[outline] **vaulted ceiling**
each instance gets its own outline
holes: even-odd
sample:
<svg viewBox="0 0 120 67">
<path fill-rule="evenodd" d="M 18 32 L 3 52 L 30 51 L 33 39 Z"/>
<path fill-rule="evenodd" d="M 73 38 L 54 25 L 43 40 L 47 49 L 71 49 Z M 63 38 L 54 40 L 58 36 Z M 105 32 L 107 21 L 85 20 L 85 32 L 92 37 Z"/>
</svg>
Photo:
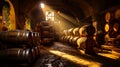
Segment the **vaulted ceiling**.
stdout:
<svg viewBox="0 0 120 67">
<path fill-rule="evenodd" d="M 115 5 L 119 5 L 120 1 L 119 3 L 119 0 L 9 0 L 14 4 L 15 8 L 18 4 L 19 6 L 18 10 L 21 12 L 29 13 L 28 12 L 33 8 L 41 2 L 43 2 L 48 5 L 52 7 L 53 9 L 58 10 L 65 13 L 75 17 L 79 17 L 77 18 L 82 19 L 86 17 L 94 14 L 106 9 L 107 8 L 108 8 Z M 0 0 L 0 4 L 2 4 L 2 1 L 4 0 Z"/>
<path fill-rule="evenodd" d="M 37 5 L 41 2 L 43 2 L 48 5 L 52 7 L 54 9 L 59 10 L 66 13 L 77 16 L 78 15 L 81 19 L 83 15 L 84 16 L 88 16 L 94 13 L 98 13 L 97 12 L 105 9 L 115 5 L 119 5 L 120 1 L 119 3 L 119 0 L 16 0 L 18 1 L 14 0 L 10 0 L 15 4 L 13 5 L 20 5 L 20 9 L 19 10 L 26 12 L 30 11 L 32 7 L 33 8 L 36 4 Z"/>
<path fill-rule="evenodd" d="M 10 0 L 13 4 L 14 5 L 16 14 L 27 14 L 31 13 L 36 6 L 39 6 L 40 3 L 43 2 L 47 5 L 51 7 L 53 9 L 57 11 L 59 11 L 68 15 L 76 19 L 77 18 L 78 20 L 82 20 L 90 16 L 93 16 L 104 11 L 109 8 L 113 7 L 114 6 L 119 6 L 120 2 L 119 0 Z M 1 0 L 0 0 L 0 4 L 3 4 L 1 2 L 3 1 Z"/>
</svg>

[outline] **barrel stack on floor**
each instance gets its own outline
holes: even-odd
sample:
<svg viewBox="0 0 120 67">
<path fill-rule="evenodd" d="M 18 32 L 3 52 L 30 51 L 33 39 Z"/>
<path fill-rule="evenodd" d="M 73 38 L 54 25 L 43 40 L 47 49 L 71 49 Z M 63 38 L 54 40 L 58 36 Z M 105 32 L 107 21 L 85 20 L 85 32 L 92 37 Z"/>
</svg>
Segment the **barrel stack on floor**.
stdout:
<svg viewBox="0 0 120 67">
<path fill-rule="evenodd" d="M 42 44 L 47 46 L 53 44 L 54 36 L 54 32 L 52 26 L 47 22 L 41 22 L 41 42 Z"/>
<path fill-rule="evenodd" d="M 95 54 L 93 50 L 93 47 L 97 45 L 96 44 L 94 38 L 95 29 L 92 25 L 88 24 L 89 25 L 85 25 L 81 27 L 71 28 L 67 30 L 64 30 L 63 32 L 63 36 L 60 37 L 61 41 L 66 43 L 75 48 L 82 50 L 87 54 Z"/>
<path fill-rule="evenodd" d="M 33 32 L 22 30 L 16 30 L 12 31 L 6 31 L 0 32 L 0 61 L 2 61 L 2 65 L 3 67 L 7 65 L 9 67 L 11 65 L 13 65 L 15 67 L 15 65 L 22 65 L 26 64 L 25 65 L 27 64 L 28 66 L 34 62 L 36 58 L 37 59 L 39 57 L 40 53 L 40 42 L 39 33 L 37 32 Z"/>
</svg>

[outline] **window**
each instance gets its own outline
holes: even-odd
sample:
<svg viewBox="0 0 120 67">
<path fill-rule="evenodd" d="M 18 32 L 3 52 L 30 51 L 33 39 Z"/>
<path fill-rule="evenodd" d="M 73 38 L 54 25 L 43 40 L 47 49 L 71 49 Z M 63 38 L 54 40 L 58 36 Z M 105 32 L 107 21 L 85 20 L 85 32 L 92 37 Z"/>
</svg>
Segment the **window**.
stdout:
<svg viewBox="0 0 120 67">
<path fill-rule="evenodd" d="M 54 21 L 54 12 L 52 11 L 46 11 L 46 20 L 49 20 Z"/>
</svg>

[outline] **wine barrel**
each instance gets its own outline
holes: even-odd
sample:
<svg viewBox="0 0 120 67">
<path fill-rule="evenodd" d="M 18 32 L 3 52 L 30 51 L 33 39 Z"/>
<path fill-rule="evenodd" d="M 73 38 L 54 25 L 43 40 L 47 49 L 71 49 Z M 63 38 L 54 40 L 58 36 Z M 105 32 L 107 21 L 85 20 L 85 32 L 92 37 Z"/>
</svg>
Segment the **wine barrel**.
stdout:
<svg viewBox="0 0 120 67">
<path fill-rule="evenodd" d="M 120 28 L 119 24 L 120 24 L 119 20 L 114 20 L 113 23 L 112 22 L 110 27 L 112 28 L 109 30 L 109 36 L 112 38 L 116 38 L 118 34 L 119 36 L 120 32 Z"/>
<path fill-rule="evenodd" d="M 79 38 L 79 27 L 75 28 L 74 28 L 73 32 L 73 36 L 71 44 L 74 46 L 72 47 L 76 47 L 77 43 L 77 39 Z"/>
<path fill-rule="evenodd" d="M 105 28 L 104 26 L 105 31 L 109 36 L 111 38 L 115 38 L 119 33 L 120 35 L 120 28 L 119 23 L 120 25 L 119 20 L 115 19 L 114 20 L 113 19 L 111 23 L 106 23 Z"/>
<path fill-rule="evenodd" d="M 41 25 L 38 21 L 38 23 L 36 23 L 34 30 L 36 32 L 41 32 Z"/>
<path fill-rule="evenodd" d="M 40 44 L 40 37 L 38 32 L 32 32 L 33 39 L 34 43 L 35 46 Z"/>
<path fill-rule="evenodd" d="M 41 26 L 49 26 L 49 23 L 47 22 L 41 22 Z"/>
<path fill-rule="evenodd" d="M 1 50 L 0 53 L 0 60 L 3 60 L 9 63 L 31 63 L 32 61 L 32 54 L 30 49 L 14 48 L 10 48 L 10 49 Z"/>
<path fill-rule="evenodd" d="M 37 46 L 38 50 L 38 54 L 40 57 L 40 45 Z"/>
<path fill-rule="evenodd" d="M 116 33 L 120 28 L 119 21 L 116 20 L 116 23 L 115 21 L 113 25 L 113 29 Z"/>
<path fill-rule="evenodd" d="M 42 34 L 42 38 L 46 37 L 50 38 L 48 37 L 53 37 L 53 33 L 48 31 L 43 31 Z"/>
<path fill-rule="evenodd" d="M 79 48 L 83 50 L 87 49 L 86 48 L 85 49 L 86 45 L 85 43 L 88 38 L 93 38 L 93 36 L 95 32 L 95 28 L 91 25 L 86 25 L 82 26 L 79 30 L 80 37 L 77 41 L 77 45 L 78 47 L 76 48 Z"/>
<path fill-rule="evenodd" d="M 39 50 L 37 46 L 33 48 L 35 48 L 35 54 L 37 58 L 39 55 Z"/>
<path fill-rule="evenodd" d="M 76 36 L 76 38 L 75 36 L 72 40 L 72 45 L 75 47 L 77 47 L 77 40 L 80 38 Z"/>
<path fill-rule="evenodd" d="M 36 54 L 34 46 L 32 49 L 31 47 L 32 57 L 33 62 L 36 58 Z"/>
<path fill-rule="evenodd" d="M 52 30 L 52 26 L 42 26 L 42 30 L 47 31 L 51 31 Z"/>
<path fill-rule="evenodd" d="M 110 28 L 108 22 L 106 25 L 105 23 L 105 29 L 104 27 L 106 33 L 107 32 L 111 29 Z"/>
<path fill-rule="evenodd" d="M 65 41 L 66 41 L 68 44 L 70 39 L 73 35 L 73 28 L 70 28 L 69 30 L 68 28 L 67 37 Z"/>
<path fill-rule="evenodd" d="M 63 42 L 66 42 L 67 37 L 68 33 L 68 31 L 66 30 L 63 31 L 63 37 L 64 35 L 63 40 Z"/>
<path fill-rule="evenodd" d="M 120 47 L 120 35 L 118 35 L 114 40 L 114 46 L 118 48 Z"/>
<path fill-rule="evenodd" d="M 79 29 L 79 31 L 80 37 L 84 35 L 87 35 L 86 29 L 87 25 L 83 26 Z"/>
<path fill-rule="evenodd" d="M 85 42 L 87 39 L 87 37 L 80 37 L 77 41 L 77 48 L 80 49 L 85 50 Z"/>
<path fill-rule="evenodd" d="M 41 41 L 41 38 L 39 32 L 36 32 L 36 37 L 37 45 L 40 45 Z"/>
<path fill-rule="evenodd" d="M 117 8 L 114 14 L 115 14 L 115 19 L 119 19 L 120 17 L 120 7 L 118 10 Z"/>
<path fill-rule="evenodd" d="M 68 43 L 71 36 L 66 36 L 65 41 L 67 43 Z"/>
<path fill-rule="evenodd" d="M 65 36 L 68 36 L 68 30 L 64 30 L 63 33 L 64 31 Z"/>
<path fill-rule="evenodd" d="M 87 36 L 85 35 L 89 36 L 93 36 L 95 32 L 95 28 L 91 25 L 85 25 L 83 26 L 79 29 L 79 30 L 80 37 Z"/>
<path fill-rule="evenodd" d="M 79 36 L 79 28 L 77 27 L 78 28 L 74 28 L 73 33 L 74 36 Z"/>
<path fill-rule="evenodd" d="M 68 30 L 68 36 L 72 36 L 73 34 L 73 29 L 75 28 L 71 28 L 69 29 Z"/>
<path fill-rule="evenodd" d="M 71 36 L 69 39 L 69 42 L 68 42 L 71 46 L 72 44 L 72 39 L 75 37 Z"/>
<path fill-rule="evenodd" d="M 63 41 L 64 42 L 66 42 L 67 38 L 67 36 L 64 36 Z"/>
<path fill-rule="evenodd" d="M 63 43 L 64 39 L 64 36 L 61 36 L 60 38 L 60 42 L 61 40 Z"/>
<path fill-rule="evenodd" d="M 35 32 L 33 32 L 31 33 L 33 41 L 33 45 L 36 46 L 36 38 L 35 40 L 36 36 L 35 38 Z"/>
<path fill-rule="evenodd" d="M 112 17 L 111 18 L 112 15 L 110 11 L 109 11 L 105 13 L 105 20 L 108 24 L 110 21 L 110 20 Z"/>
<path fill-rule="evenodd" d="M 20 44 L 24 44 L 33 45 L 31 44 L 32 40 L 32 37 L 31 32 L 23 30 L 16 30 L 12 31 L 4 31 L 0 33 L 0 40 L 2 43 L 13 44 L 18 44 L 16 45 Z"/>
<path fill-rule="evenodd" d="M 43 38 L 42 40 L 42 44 L 48 44 L 48 45 L 53 42 L 53 38 Z"/>
</svg>

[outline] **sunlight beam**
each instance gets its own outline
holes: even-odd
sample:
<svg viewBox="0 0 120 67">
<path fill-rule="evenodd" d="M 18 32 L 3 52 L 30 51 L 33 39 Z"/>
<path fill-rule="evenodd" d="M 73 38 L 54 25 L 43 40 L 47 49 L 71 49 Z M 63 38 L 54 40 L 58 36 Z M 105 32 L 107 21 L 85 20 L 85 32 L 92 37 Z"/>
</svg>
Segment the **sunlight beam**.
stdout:
<svg viewBox="0 0 120 67">
<path fill-rule="evenodd" d="M 101 67 L 102 64 L 98 62 L 93 61 L 82 58 L 78 57 L 79 56 L 74 56 L 70 54 L 67 54 L 67 53 L 56 50 L 54 50 L 47 48 L 44 47 L 45 49 L 51 53 L 61 57 L 68 60 L 80 65 L 83 65 L 89 67 Z"/>
</svg>

